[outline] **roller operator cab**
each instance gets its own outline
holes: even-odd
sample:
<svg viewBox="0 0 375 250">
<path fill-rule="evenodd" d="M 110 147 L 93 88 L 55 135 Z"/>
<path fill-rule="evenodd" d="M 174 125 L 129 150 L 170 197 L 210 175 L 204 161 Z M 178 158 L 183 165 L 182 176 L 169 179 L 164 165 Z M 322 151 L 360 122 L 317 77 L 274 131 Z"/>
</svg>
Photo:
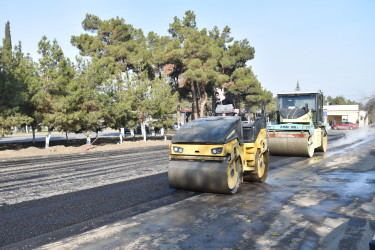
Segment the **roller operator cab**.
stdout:
<svg viewBox="0 0 375 250">
<path fill-rule="evenodd" d="M 298 92 L 282 93 L 277 95 L 277 124 L 269 125 L 267 127 L 269 139 L 269 150 L 272 155 L 307 156 L 308 157 L 312 157 L 315 151 L 322 152 L 326 152 L 327 148 L 327 126 L 324 121 L 323 108 L 323 93 L 319 91 L 317 92 Z"/>
<path fill-rule="evenodd" d="M 216 116 L 200 118 L 184 124 L 175 134 L 170 145 L 170 159 L 168 169 L 168 176 L 170 185 L 178 189 L 206 192 L 233 194 L 237 192 L 241 181 L 252 182 L 264 182 L 267 178 L 269 167 L 269 162 L 264 104 L 263 105 L 263 110 L 253 123 L 242 122 L 239 116 L 230 115 L 233 111 L 233 107 L 216 107 L 215 115 L 228 112 L 228 116 Z"/>
</svg>

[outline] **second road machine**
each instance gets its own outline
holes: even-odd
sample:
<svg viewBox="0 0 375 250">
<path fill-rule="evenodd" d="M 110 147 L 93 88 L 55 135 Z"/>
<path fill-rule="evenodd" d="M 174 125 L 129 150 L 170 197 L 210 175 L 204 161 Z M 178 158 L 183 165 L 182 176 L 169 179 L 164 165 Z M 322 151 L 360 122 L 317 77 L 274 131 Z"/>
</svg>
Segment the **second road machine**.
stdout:
<svg viewBox="0 0 375 250">
<path fill-rule="evenodd" d="M 312 157 L 315 151 L 322 152 L 326 152 L 327 148 L 327 125 L 324 121 L 323 108 L 323 94 L 320 90 L 316 92 L 297 92 L 281 93 L 277 95 L 277 124 L 268 125 L 267 127 L 269 139 L 269 150 L 272 155 L 305 156 L 308 157 Z"/>
</svg>

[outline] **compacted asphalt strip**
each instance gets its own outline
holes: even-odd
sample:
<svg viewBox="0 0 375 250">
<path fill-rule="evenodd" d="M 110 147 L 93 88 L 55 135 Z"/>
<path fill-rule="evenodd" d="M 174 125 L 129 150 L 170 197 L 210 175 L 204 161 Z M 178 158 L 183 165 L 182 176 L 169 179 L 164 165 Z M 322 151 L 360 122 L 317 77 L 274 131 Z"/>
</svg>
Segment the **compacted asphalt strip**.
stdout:
<svg viewBox="0 0 375 250">
<path fill-rule="evenodd" d="M 166 173 L 162 173 L 137 179 L 99 187 L 51 197 L 42 199 L 29 201 L 7 206 L 0 207 L 1 220 L 0 231 L 1 239 L 0 243 L 2 247 L 6 246 L 17 249 L 25 246 L 33 248 L 43 244 L 49 243 L 52 240 L 57 240 L 108 224 L 132 216 L 191 197 L 195 193 L 178 191 L 169 188 Z M 31 240 L 25 240 L 31 238 Z"/>
<path fill-rule="evenodd" d="M 0 222 L 0 247 L 6 247 L 16 248 L 24 246 L 33 247 L 50 242 L 53 239 L 59 239 L 131 216 L 193 196 L 193 192 L 177 191 L 169 187 L 166 170 L 168 162 L 168 149 L 165 145 L 155 147 L 105 152 L 75 156 L 65 155 L 57 157 L 28 158 L 21 160 L 1 161 L 0 176 Z"/>
</svg>

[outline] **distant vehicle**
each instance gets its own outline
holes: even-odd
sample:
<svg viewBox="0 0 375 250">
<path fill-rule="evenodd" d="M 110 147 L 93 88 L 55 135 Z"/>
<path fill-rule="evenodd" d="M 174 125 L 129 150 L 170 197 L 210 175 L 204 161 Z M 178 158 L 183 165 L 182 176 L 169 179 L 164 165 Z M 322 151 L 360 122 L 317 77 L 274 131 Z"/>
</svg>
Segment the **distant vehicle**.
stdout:
<svg viewBox="0 0 375 250">
<path fill-rule="evenodd" d="M 331 126 L 332 129 L 337 130 L 349 130 L 358 129 L 358 126 L 356 124 L 349 122 L 341 122 L 343 123 L 336 124 Z"/>
<path fill-rule="evenodd" d="M 136 130 L 136 131 L 137 134 L 141 134 L 142 132 L 141 128 L 141 124 L 139 124 Z M 145 125 L 146 134 L 151 133 L 151 130 L 149 126 L 147 125 Z"/>
<path fill-rule="evenodd" d="M 136 129 L 135 128 L 135 132 L 136 134 L 140 134 L 142 133 L 141 130 L 141 125 L 140 123 Z M 149 126 L 147 125 L 145 125 L 146 133 L 147 135 L 147 133 L 151 133 L 151 130 Z M 126 127 L 123 129 L 125 129 L 125 133 L 130 133 L 130 129 Z"/>
</svg>

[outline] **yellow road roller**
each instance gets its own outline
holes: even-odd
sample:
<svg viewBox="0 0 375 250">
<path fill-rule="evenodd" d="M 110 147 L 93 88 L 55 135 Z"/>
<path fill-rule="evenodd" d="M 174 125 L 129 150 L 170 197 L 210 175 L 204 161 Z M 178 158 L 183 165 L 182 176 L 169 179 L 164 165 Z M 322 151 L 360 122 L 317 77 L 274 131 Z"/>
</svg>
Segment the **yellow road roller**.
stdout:
<svg viewBox="0 0 375 250">
<path fill-rule="evenodd" d="M 263 183 L 267 178 L 269 170 L 269 158 L 267 142 L 266 122 L 265 113 L 265 106 L 263 101 L 262 107 L 262 111 L 254 121 L 250 123 L 242 120 L 240 116 L 235 116 L 227 115 L 233 113 L 233 104 L 216 106 L 216 116 L 200 118 L 187 123 L 180 127 L 176 132 L 169 147 L 170 153 L 170 159 L 168 169 L 168 178 L 171 186 L 177 189 L 205 192 L 231 194 L 235 194 L 238 190 L 241 181 L 250 182 L 259 182 Z"/>
<path fill-rule="evenodd" d="M 313 92 L 301 92 L 297 92 L 281 93 L 277 95 L 277 124 L 272 124 L 267 126 L 269 141 L 269 150 L 271 155 L 278 155 L 299 156 L 312 157 L 315 151 L 326 152 L 327 148 L 327 125 L 324 121 L 323 104 L 323 94 L 321 91 Z"/>
</svg>

